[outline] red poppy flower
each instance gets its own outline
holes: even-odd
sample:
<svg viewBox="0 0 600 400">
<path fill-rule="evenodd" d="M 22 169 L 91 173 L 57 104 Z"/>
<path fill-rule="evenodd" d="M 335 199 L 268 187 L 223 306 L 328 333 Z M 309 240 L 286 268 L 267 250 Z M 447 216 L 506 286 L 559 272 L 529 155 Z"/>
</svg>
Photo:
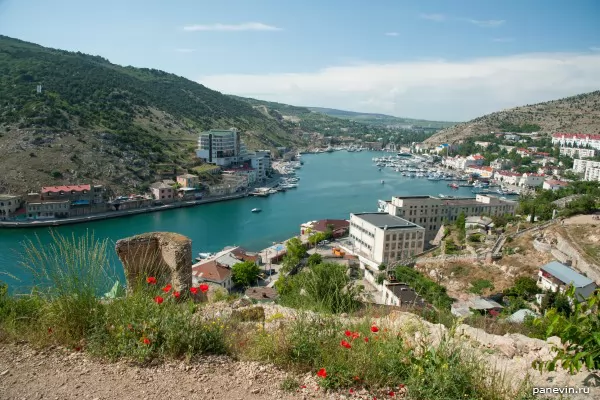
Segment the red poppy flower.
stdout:
<svg viewBox="0 0 600 400">
<path fill-rule="evenodd" d="M 364 340 L 365 342 L 369 342 L 369 338 L 367 337 L 365 337 Z"/>
<path fill-rule="evenodd" d="M 360 379 L 360 377 L 358 376 L 354 376 L 353 379 L 355 381 L 359 381 Z"/>
<path fill-rule="evenodd" d="M 349 391 L 350 394 L 353 394 L 354 393 L 354 389 L 350 388 Z"/>
<path fill-rule="evenodd" d="M 379 332 L 379 328 L 377 326 L 373 325 L 371 328 L 371 332 L 375 333 Z"/>
<path fill-rule="evenodd" d="M 406 386 L 403 384 L 399 384 L 398 388 L 401 389 L 402 389 Z"/>
<path fill-rule="evenodd" d="M 176 298 L 180 298 L 180 293 L 179 291 L 175 291 L 171 294 Z"/>
<path fill-rule="evenodd" d="M 142 340 L 145 345 L 150 345 L 151 341 L 147 338 L 145 336 Z"/>
<path fill-rule="evenodd" d="M 360 332 L 353 332 L 352 334 L 352 338 L 353 340 L 359 338 L 361 336 Z"/>
<path fill-rule="evenodd" d="M 82 348 L 79 346 L 75 347 L 74 350 L 78 352 L 81 351 Z"/>
<path fill-rule="evenodd" d="M 343 339 L 340 343 L 341 346 L 346 348 L 349 349 L 351 348 L 351 344 L 344 340 Z"/>
<path fill-rule="evenodd" d="M 327 377 L 327 373 L 325 368 L 322 368 L 318 371 L 317 376 L 321 378 L 325 378 Z"/>
<path fill-rule="evenodd" d="M 352 336 L 352 332 L 348 330 L 345 331 L 345 336 L 350 337 Z"/>
<path fill-rule="evenodd" d="M 203 293 L 206 293 L 209 289 L 209 285 L 207 284 L 201 284 L 200 283 L 199 288 Z"/>
<path fill-rule="evenodd" d="M 170 284 L 167 285 L 163 288 L 162 289 L 163 292 L 167 293 L 172 289 L 172 285 Z"/>
<path fill-rule="evenodd" d="M 162 304 L 164 300 L 161 296 L 156 296 L 154 299 L 154 301 L 158 304 Z"/>
<path fill-rule="evenodd" d="M 147 283 L 153 285 L 157 283 L 157 281 L 155 277 L 147 277 L 147 280 L 146 278 Z"/>
<path fill-rule="evenodd" d="M 388 393 L 390 397 L 394 397 L 395 396 L 395 392 L 393 391 L 391 391 Z"/>
<path fill-rule="evenodd" d="M 301 388 L 304 389 L 308 386 L 305 385 L 302 385 Z"/>
<path fill-rule="evenodd" d="M 198 288 L 196 287 L 192 287 L 191 286 L 190 291 L 193 295 L 196 295 L 198 292 Z"/>
</svg>

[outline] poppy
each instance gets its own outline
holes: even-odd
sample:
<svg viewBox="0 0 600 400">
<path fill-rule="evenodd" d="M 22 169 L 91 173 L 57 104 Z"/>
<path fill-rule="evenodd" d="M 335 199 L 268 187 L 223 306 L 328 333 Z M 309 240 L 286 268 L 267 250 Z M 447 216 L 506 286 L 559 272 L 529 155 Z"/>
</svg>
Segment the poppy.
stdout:
<svg viewBox="0 0 600 400">
<path fill-rule="evenodd" d="M 345 332 L 345 336 L 350 337 L 353 335 L 351 331 L 347 330 Z"/>
<path fill-rule="evenodd" d="M 191 286 L 190 291 L 193 295 L 196 295 L 198 292 L 198 288 L 196 287 L 192 287 Z"/>
<path fill-rule="evenodd" d="M 167 285 L 163 288 L 162 289 L 163 292 L 167 293 L 172 290 L 172 286 L 173 285 L 169 284 Z"/>
<path fill-rule="evenodd" d="M 351 344 L 344 340 L 343 339 L 340 343 L 341 346 L 346 348 L 349 349 L 351 348 Z"/>
<path fill-rule="evenodd" d="M 206 293 L 209 289 L 209 285 L 207 284 L 201 284 L 200 283 L 199 288 L 203 293 Z"/>
<path fill-rule="evenodd" d="M 146 278 L 147 283 L 153 285 L 157 283 L 157 281 L 155 277 L 147 277 L 147 280 Z"/>
<path fill-rule="evenodd" d="M 176 298 L 180 298 L 180 293 L 179 291 L 175 291 L 171 294 Z"/>
<path fill-rule="evenodd" d="M 359 381 L 360 379 L 360 377 L 358 376 L 354 376 L 353 379 L 355 381 Z"/>
<path fill-rule="evenodd" d="M 143 343 L 146 345 L 150 345 L 151 341 L 148 338 L 144 337 L 143 339 Z"/>
<path fill-rule="evenodd" d="M 371 328 L 371 332 L 375 333 L 379 332 L 379 328 L 377 326 L 373 325 Z"/>
<path fill-rule="evenodd" d="M 349 391 L 350 394 L 353 394 L 354 393 L 354 389 L 350 388 Z"/>
<path fill-rule="evenodd" d="M 301 388 L 304 389 L 308 386 L 305 385 L 302 385 Z"/>
<path fill-rule="evenodd" d="M 162 304 L 164 300 L 161 296 L 156 296 L 154 299 L 154 301 L 158 304 Z"/>
<path fill-rule="evenodd" d="M 401 389 L 402 389 L 406 386 L 403 384 L 399 384 L 398 388 Z"/>
<path fill-rule="evenodd" d="M 369 338 L 367 337 L 365 337 L 364 340 L 366 343 L 369 342 Z"/>
<path fill-rule="evenodd" d="M 317 376 L 321 378 L 325 378 L 327 377 L 327 373 L 325 368 L 322 368 L 318 371 Z"/>
<path fill-rule="evenodd" d="M 78 352 L 81 351 L 82 348 L 79 346 L 75 347 L 74 346 L 74 350 Z"/>
<path fill-rule="evenodd" d="M 48 330 L 48 334 L 52 334 L 53 332 L 52 328 L 49 327 Z"/>
<path fill-rule="evenodd" d="M 353 332 L 352 334 L 352 338 L 353 340 L 358 338 L 360 337 L 360 333 L 358 332 Z"/>
<path fill-rule="evenodd" d="M 391 391 L 388 393 L 390 397 L 394 397 L 395 396 L 395 392 L 393 391 Z"/>
</svg>

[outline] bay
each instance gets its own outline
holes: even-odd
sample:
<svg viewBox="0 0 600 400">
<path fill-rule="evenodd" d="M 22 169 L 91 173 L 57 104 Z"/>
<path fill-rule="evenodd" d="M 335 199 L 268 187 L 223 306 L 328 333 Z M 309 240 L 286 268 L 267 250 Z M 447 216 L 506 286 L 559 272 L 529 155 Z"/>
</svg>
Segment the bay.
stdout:
<svg viewBox="0 0 600 400">
<path fill-rule="evenodd" d="M 257 251 L 298 234 L 300 224 L 308 221 L 323 219 L 348 219 L 350 213 L 376 211 L 378 198 L 388 200 L 395 195 L 444 195 L 473 196 L 469 188 L 449 189 L 447 181 L 430 181 L 424 178 L 407 178 L 387 167 L 380 171 L 374 165 L 371 158 L 389 154 L 378 152 L 351 152 L 339 151 L 334 153 L 308 154 L 302 156 L 305 165 L 296 173 L 300 179 L 298 188 L 264 198 L 253 197 L 147 214 L 53 228 L 59 234 L 81 236 L 91 232 L 98 238 L 111 240 L 111 256 L 121 276 L 122 270 L 114 253 L 114 243 L 119 239 L 146 232 L 163 231 L 180 233 L 192 239 L 194 256 L 199 252 L 216 252 L 229 245 L 239 245 L 251 251 Z M 0 229 L 0 270 L 8 274 L 0 274 L 0 280 L 8 283 L 13 288 L 26 289 L 31 283 L 28 275 L 19 264 L 22 257 L 22 243 L 27 237 L 36 241 L 36 234 L 43 245 L 51 241 L 49 228 L 33 228 L 29 229 Z M 254 207 L 263 209 L 261 213 L 251 213 Z"/>
</svg>

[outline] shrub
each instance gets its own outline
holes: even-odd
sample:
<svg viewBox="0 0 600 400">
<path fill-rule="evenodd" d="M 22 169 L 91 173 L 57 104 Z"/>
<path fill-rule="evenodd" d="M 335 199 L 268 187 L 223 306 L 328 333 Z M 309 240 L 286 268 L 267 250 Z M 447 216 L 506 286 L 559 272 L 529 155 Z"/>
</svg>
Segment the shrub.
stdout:
<svg viewBox="0 0 600 400">
<path fill-rule="evenodd" d="M 403 282 L 407 284 L 411 287 L 428 302 L 438 308 L 449 310 L 453 300 L 448 296 L 444 287 L 434 282 L 428 278 L 422 275 L 411 267 L 400 266 L 395 269 L 396 278 L 399 282 Z"/>
<path fill-rule="evenodd" d="M 484 292 L 483 291 L 487 289 L 492 290 L 494 289 L 494 285 L 488 280 L 482 279 L 478 279 L 471 282 L 471 288 L 469 288 L 469 292 L 480 295 Z"/>
</svg>

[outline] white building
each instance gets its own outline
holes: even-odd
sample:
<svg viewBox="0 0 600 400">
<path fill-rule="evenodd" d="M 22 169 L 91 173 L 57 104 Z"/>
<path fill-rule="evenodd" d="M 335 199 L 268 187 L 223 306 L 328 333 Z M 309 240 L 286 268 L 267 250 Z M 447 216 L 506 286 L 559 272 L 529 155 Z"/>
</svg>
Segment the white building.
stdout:
<svg viewBox="0 0 600 400">
<path fill-rule="evenodd" d="M 267 176 L 267 172 L 271 170 L 271 156 L 269 150 L 262 150 L 251 153 L 248 153 L 247 156 L 250 160 L 252 168 L 254 168 L 256 172 L 256 177 L 258 181 L 265 180 Z"/>
<path fill-rule="evenodd" d="M 586 299 L 593 293 L 596 288 L 596 284 L 591 279 L 584 276 L 572 269 L 556 261 L 553 261 L 541 267 L 538 273 L 538 280 L 537 284 L 541 289 L 555 292 L 559 291 L 563 294 L 569 285 L 573 285 L 575 289 L 575 294 L 579 300 Z"/>
<path fill-rule="evenodd" d="M 510 168 L 513 166 L 513 162 L 511 160 L 507 159 L 500 158 L 495 160 L 490 163 L 490 166 L 496 170 L 505 170 Z"/>
<path fill-rule="evenodd" d="M 584 180 L 589 181 L 600 181 L 600 161 L 591 161 L 587 160 L 575 159 L 573 166 L 573 171 L 579 173 L 583 174 Z"/>
<path fill-rule="evenodd" d="M 13 216 L 16 210 L 20 208 L 22 204 L 22 198 L 19 196 L 3 194 L 0 194 L 0 220 L 3 220 Z"/>
<path fill-rule="evenodd" d="M 555 191 L 565 187 L 568 186 L 568 183 L 563 181 L 555 180 L 545 180 L 543 184 L 542 188 L 546 190 L 551 190 Z"/>
<path fill-rule="evenodd" d="M 522 174 L 510 171 L 496 171 L 494 174 L 494 179 L 501 182 L 501 183 L 509 185 L 519 185 L 520 182 L 522 177 Z"/>
<path fill-rule="evenodd" d="M 402 260 L 407 260 L 416 254 L 423 252 L 425 229 L 414 223 L 387 213 L 359 213 L 350 215 L 350 224 L 349 235 L 354 247 L 353 252 L 368 259 L 376 265 L 383 263 L 387 264 Z"/>
<path fill-rule="evenodd" d="M 504 135 L 504 139 L 506 140 L 513 141 L 518 141 L 520 139 L 520 135 L 515 134 L 511 133 L 508 133 Z"/>
<path fill-rule="evenodd" d="M 59 201 L 48 201 L 26 202 L 26 214 L 28 219 L 45 219 L 64 218 L 69 216 L 71 203 L 70 200 L 63 200 Z"/>
<path fill-rule="evenodd" d="M 552 145 L 558 144 L 562 147 L 578 147 L 582 148 L 588 147 L 594 149 L 600 150 L 600 135 L 596 134 L 578 134 L 560 133 L 556 133 L 552 135 Z"/>
<path fill-rule="evenodd" d="M 430 196 L 415 196 L 393 197 L 391 202 L 388 206 L 388 212 L 393 215 L 402 218 L 419 225 L 425 228 L 425 243 L 428 243 L 435 238 L 437 233 L 444 222 L 453 223 L 462 212 L 466 217 L 487 215 L 491 216 L 502 215 L 514 215 L 517 206 L 517 202 L 508 200 L 502 200 L 496 197 L 481 195 L 477 194 L 475 198 L 465 198 L 449 199 Z"/>
<path fill-rule="evenodd" d="M 494 173 L 494 169 L 490 166 L 486 166 L 470 165 L 465 170 L 465 172 L 472 174 L 476 174 L 481 177 L 484 178 L 492 178 L 492 177 Z"/>
<path fill-rule="evenodd" d="M 591 158 L 595 156 L 596 152 L 596 150 L 592 149 L 585 148 L 569 147 L 560 147 L 560 155 L 564 155 L 569 156 L 573 158 L 577 157 L 580 158 Z"/>
<path fill-rule="evenodd" d="M 519 186 L 524 187 L 535 187 L 542 186 L 546 178 L 546 176 L 542 174 L 530 173 L 524 173 L 519 183 Z"/>
<path fill-rule="evenodd" d="M 200 134 L 198 141 L 197 157 L 201 159 L 205 162 L 221 166 L 228 166 L 235 163 L 239 163 L 247 159 L 246 148 L 241 139 L 241 133 L 234 127 L 229 130 L 211 130 Z"/>
</svg>

